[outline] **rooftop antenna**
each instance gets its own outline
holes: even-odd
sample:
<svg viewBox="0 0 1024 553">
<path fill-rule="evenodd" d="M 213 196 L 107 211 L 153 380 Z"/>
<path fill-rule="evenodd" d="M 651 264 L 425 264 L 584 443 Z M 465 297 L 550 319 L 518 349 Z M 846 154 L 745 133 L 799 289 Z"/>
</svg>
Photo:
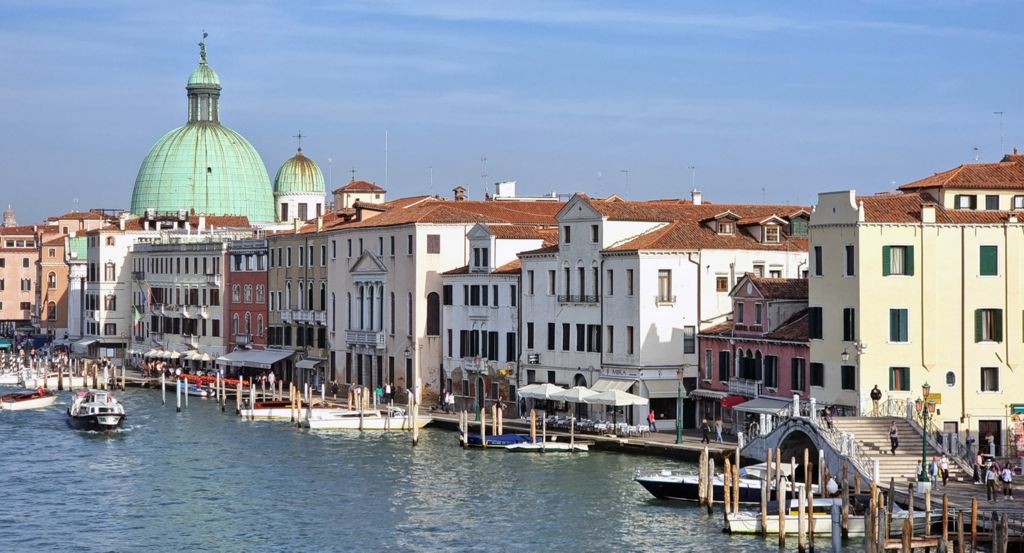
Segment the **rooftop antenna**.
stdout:
<svg viewBox="0 0 1024 553">
<path fill-rule="evenodd" d="M 432 166 L 428 166 L 429 186 L 428 191 L 428 195 L 432 195 L 433 193 L 433 168 Z"/>
<path fill-rule="evenodd" d="M 355 182 L 356 168 L 353 166 L 350 171 L 351 175 L 351 182 Z"/>
<path fill-rule="evenodd" d="M 624 195 L 628 197 L 629 193 L 629 176 L 630 170 L 626 169 L 622 169 L 619 171 L 625 175 L 625 188 Z"/>
<path fill-rule="evenodd" d="M 487 178 L 486 167 L 487 158 L 485 155 L 481 155 L 480 159 L 481 165 L 481 172 L 480 174 L 481 178 L 481 182 L 483 189 L 485 196 L 487 193 L 486 176 Z"/>
<path fill-rule="evenodd" d="M 975 162 L 979 161 L 980 155 L 980 148 L 976 146 L 973 147 L 974 155 L 974 160 Z"/>
<path fill-rule="evenodd" d="M 388 132 L 389 131 L 385 130 L 385 142 L 384 146 L 385 160 L 385 189 L 389 188 L 389 175 L 388 148 Z"/>
<path fill-rule="evenodd" d="M 1000 147 L 999 152 L 1001 156 L 1004 152 L 1004 144 L 1003 123 L 1003 119 L 1004 111 L 994 111 L 993 114 L 998 116 L 999 120 L 1000 140 Z"/>
<path fill-rule="evenodd" d="M 308 137 L 308 136 L 302 134 L 300 129 L 297 135 L 293 135 L 293 138 L 296 138 L 298 142 L 298 150 L 301 151 L 301 143 L 302 139 Z"/>
<path fill-rule="evenodd" d="M 691 170 L 691 186 L 692 190 L 696 190 L 695 181 L 695 177 L 696 167 L 695 165 L 692 165 L 687 168 Z"/>
<path fill-rule="evenodd" d="M 73 199 L 74 210 L 75 212 L 79 211 L 79 197 L 78 199 L 77 197 Z"/>
</svg>

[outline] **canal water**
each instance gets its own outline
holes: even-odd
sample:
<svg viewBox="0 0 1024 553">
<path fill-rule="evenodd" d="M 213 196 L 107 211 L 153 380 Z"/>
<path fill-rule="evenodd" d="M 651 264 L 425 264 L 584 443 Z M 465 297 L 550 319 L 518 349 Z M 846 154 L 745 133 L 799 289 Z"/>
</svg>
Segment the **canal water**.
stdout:
<svg viewBox="0 0 1024 553">
<path fill-rule="evenodd" d="M 721 534 L 721 513 L 710 518 L 692 505 L 655 500 L 631 480 L 635 468 L 693 468 L 670 460 L 599 452 L 571 456 L 522 454 L 461 449 L 452 431 L 426 429 L 414 449 L 406 434 L 313 433 L 276 422 L 249 422 L 219 410 L 214 402 L 193 398 L 187 411 L 176 414 L 172 401 L 162 407 L 158 391 L 131 390 L 120 394 L 129 415 L 125 429 L 111 437 L 72 430 L 66 424 L 67 391 L 56 407 L 36 412 L 0 412 L 0 552 L 81 551 L 525 551 L 779 551 L 774 541 Z M 846 550 L 858 551 L 860 543 L 850 543 Z"/>
</svg>

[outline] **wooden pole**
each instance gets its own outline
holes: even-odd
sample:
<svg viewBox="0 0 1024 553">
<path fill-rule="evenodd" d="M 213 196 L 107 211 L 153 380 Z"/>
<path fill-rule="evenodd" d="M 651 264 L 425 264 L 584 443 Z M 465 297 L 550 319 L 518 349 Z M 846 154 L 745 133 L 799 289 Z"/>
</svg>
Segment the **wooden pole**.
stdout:
<svg viewBox="0 0 1024 553">
<path fill-rule="evenodd" d="M 804 488 L 803 492 L 806 498 L 805 508 L 807 512 L 802 515 L 807 517 L 807 528 L 810 546 L 813 548 L 813 521 L 812 514 L 813 494 L 810 493 L 812 484 L 811 482 L 812 466 L 810 462 L 809 449 L 805 447 L 804 452 Z"/>
<path fill-rule="evenodd" d="M 730 513 L 732 505 L 731 497 L 732 493 L 732 473 L 730 460 L 727 455 L 724 460 L 723 483 L 723 494 L 724 514 L 726 518 L 726 523 L 728 520 L 728 516 Z"/>
<path fill-rule="evenodd" d="M 925 537 L 929 537 L 931 533 L 930 526 L 931 528 L 931 489 L 930 487 L 925 490 L 924 499 L 925 523 L 925 531 L 924 533 Z"/>
<path fill-rule="evenodd" d="M 706 480 L 707 456 L 707 450 L 706 448 L 700 452 L 698 467 L 698 505 L 703 506 L 706 501 L 705 495 L 706 487 L 705 478 Z"/>
<path fill-rule="evenodd" d="M 807 551 L 806 530 L 806 519 L 805 515 L 806 503 L 806 495 L 802 489 L 798 493 L 798 507 L 797 511 L 798 527 L 798 550 L 802 553 Z"/>
<path fill-rule="evenodd" d="M 714 484 L 713 482 L 715 474 L 714 468 L 715 464 L 714 460 L 709 454 L 706 484 L 707 488 L 706 492 L 707 498 L 707 511 L 708 515 L 711 515 L 713 510 L 714 494 Z"/>
<path fill-rule="evenodd" d="M 869 553 L 875 553 L 875 537 L 877 534 L 876 526 L 877 522 L 877 506 L 876 490 L 874 482 L 872 482 L 871 489 L 871 496 L 869 499 L 868 510 L 865 514 L 865 538 L 868 548 Z"/>
<path fill-rule="evenodd" d="M 860 476 L 859 472 L 854 471 L 854 480 L 855 480 L 854 484 L 855 496 L 861 496 L 861 485 Z"/>
<path fill-rule="evenodd" d="M 734 464 L 732 468 L 732 472 L 733 492 L 732 496 L 733 500 L 733 511 L 734 513 L 739 511 L 740 496 L 739 475 L 739 464 Z"/>
<path fill-rule="evenodd" d="M 242 396 L 242 381 L 241 376 L 236 383 L 236 414 L 241 414 Z"/>
<path fill-rule="evenodd" d="M 181 395 L 181 384 L 180 379 L 176 378 L 175 382 L 176 394 L 176 412 L 180 413 L 182 408 Z"/>
<path fill-rule="evenodd" d="M 844 460 L 842 468 L 842 502 L 841 523 L 841 527 L 844 537 L 848 534 L 849 520 L 849 510 L 850 504 L 848 470 L 848 463 Z"/>
<path fill-rule="evenodd" d="M 497 413 L 498 409 L 496 404 L 492 404 L 491 409 L 492 420 L 491 422 L 492 426 L 492 430 L 491 435 L 498 435 L 498 420 Z"/>
<path fill-rule="evenodd" d="M 1008 549 L 1009 533 L 1009 513 L 1005 512 L 1000 515 L 998 513 L 997 515 L 999 522 L 998 526 L 1000 530 L 999 533 L 999 541 L 997 546 L 994 546 L 994 550 L 998 553 L 1007 553 Z"/>
<path fill-rule="evenodd" d="M 163 370 L 161 370 L 160 378 L 161 386 L 161 397 L 162 405 L 166 405 L 166 378 L 165 374 Z"/>
<path fill-rule="evenodd" d="M 972 498 L 971 509 L 971 551 L 977 551 L 977 532 L 978 510 L 978 501 L 976 497 Z"/>
<path fill-rule="evenodd" d="M 786 488 L 788 483 L 781 471 L 777 471 L 777 481 L 776 492 L 778 504 L 778 526 L 779 534 L 778 538 L 780 550 L 785 548 L 786 524 L 786 513 L 788 510 L 788 501 L 786 495 Z M 781 458 L 778 454 L 776 457 L 777 461 L 781 461 Z M 781 450 L 777 450 L 777 454 L 781 452 Z"/>
<path fill-rule="evenodd" d="M 942 503 L 942 540 L 940 544 L 940 551 L 947 551 L 949 540 L 948 530 L 949 522 L 949 510 L 948 495 L 943 492 Z M 930 528 L 930 525 L 925 527 Z"/>
<path fill-rule="evenodd" d="M 887 536 L 892 524 L 892 517 L 895 500 L 895 481 L 894 477 L 891 477 L 887 498 L 886 525 L 885 525 Z"/>
<path fill-rule="evenodd" d="M 912 553 L 913 529 L 912 516 L 904 519 L 902 530 L 902 540 L 901 544 L 902 546 L 901 551 L 904 553 Z"/>
<path fill-rule="evenodd" d="M 487 434 L 487 428 L 486 423 L 487 415 L 487 411 L 485 408 L 480 410 L 480 422 L 479 420 L 482 447 L 487 448 L 487 442 L 486 438 Z"/>
<path fill-rule="evenodd" d="M 766 476 L 761 485 L 760 512 L 761 535 L 766 537 L 767 527 L 767 511 L 768 495 L 770 492 L 770 483 L 772 480 L 772 464 L 773 450 L 767 447 L 766 456 Z"/>
<path fill-rule="evenodd" d="M 958 549 L 959 553 L 966 553 L 967 549 L 965 536 L 964 525 L 964 514 L 962 510 L 958 512 L 957 529 L 958 536 L 957 534 Z"/>
<path fill-rule="evenodd" d="M 530 424 L 530 437 L 531 443 L 536 443 L 537 432 L 536 425 L 536 412 L 535 408 L 531 408 L 529 416 Z"/>
</svg>

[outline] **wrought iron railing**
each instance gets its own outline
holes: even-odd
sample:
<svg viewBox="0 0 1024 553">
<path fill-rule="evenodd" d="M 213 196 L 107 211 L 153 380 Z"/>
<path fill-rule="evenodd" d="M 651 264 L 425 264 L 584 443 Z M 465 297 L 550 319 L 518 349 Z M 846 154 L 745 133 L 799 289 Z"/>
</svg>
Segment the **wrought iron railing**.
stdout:
<svg viewBox="0 0 1024 553">
<path fill-rule="evenodd" d="M 598 295 L 558 295 L 556 300 L 560 303 L 598 303 Z"/>
</svg>

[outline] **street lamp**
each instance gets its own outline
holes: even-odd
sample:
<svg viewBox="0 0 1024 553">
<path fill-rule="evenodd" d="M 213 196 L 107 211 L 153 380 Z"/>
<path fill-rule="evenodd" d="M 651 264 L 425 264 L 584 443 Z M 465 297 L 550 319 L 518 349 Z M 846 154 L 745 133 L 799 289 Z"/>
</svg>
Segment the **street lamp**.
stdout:
<svg viewBox="0 0 1024 553">
<path fill-rule="evenodd" d="M 843 363 L 847 363 L 849 361 L 850 355 L 847 349 L 844 349 L 842 353 L 841 354 L 841 358 L 843 362 Z"/>
<path fill-rule="evenodd" d="M 676 427 L 676 444 L 683 444 L 682 427 L 682 414 L 683 392 L 683 379 L 684 371 L 680 369 L 681 370 L 677 370 L 677 392 Z"/>
<path fill-rule="evenodd" d="M 921 469 L 917 480 L 922 483 L 926 483 L 930 482 L 927 467 L 927 436 L 928 420 L 931 414 L 935 412 L 936 402 L 933 400 L 929 400 L 930 390 L 930 386 L 927 382 L 922 385 L 922 397 L 915 400 L 915 408 L 922 419 L 922 446 Z"/>
</svg>

